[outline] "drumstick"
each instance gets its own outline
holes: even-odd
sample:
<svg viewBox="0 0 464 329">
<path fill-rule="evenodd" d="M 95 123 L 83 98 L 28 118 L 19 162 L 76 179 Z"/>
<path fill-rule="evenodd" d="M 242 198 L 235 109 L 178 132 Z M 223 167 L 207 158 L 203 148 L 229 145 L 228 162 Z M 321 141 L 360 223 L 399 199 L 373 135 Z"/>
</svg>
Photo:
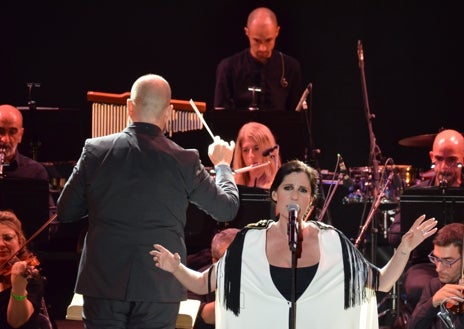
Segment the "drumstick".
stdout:
<svg viewBox="0 0 464 329">
<path fill-rule="evenodd" d="M 209 127 L 198 109 L 196 106 L 196 105 L 192 99 L 190 99 L 190 103 L 195 112 L 200 119 L 202 123 L 207 130 L 211 137 L 212 137 L 213 141 L 215 141 L 215 138 Z"/>
</svg>

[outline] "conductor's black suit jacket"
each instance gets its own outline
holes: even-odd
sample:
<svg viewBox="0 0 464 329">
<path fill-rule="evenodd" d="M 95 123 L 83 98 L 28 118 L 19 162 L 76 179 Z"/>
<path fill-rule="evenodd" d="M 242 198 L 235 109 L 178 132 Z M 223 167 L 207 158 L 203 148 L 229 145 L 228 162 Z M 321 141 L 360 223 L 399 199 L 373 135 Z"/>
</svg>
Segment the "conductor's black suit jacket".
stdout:
<svg viewBox="0 0 464 329">
<path fill-rule="evenodd" d="M 157 126 L 145 123 L 134 123 L 119 133 L 86 140 L 82 153 L 58 200 L 58 219 L 61 223 L 76 221 L 88 215 L 89 225 L 79 266 L 75 292 L 92 297 L 130 301 L 167 302 L 177 302 L 186 297 L 186 291 L 171 274 L 155 267 L 153 260 L 149 253 L 155 243 L 160 243 L 173 252 L 179 252 L 183 263 L 186 259 L 186 248 L 184 240 L 184 229 L 188 204 L 192 202 L 219 221 L 233 220 L 239 208 L 239 194 L 229 166 L 217 166 L 215 179 L 211 176 L 201 163 L 197 150 L 186 150 L 167 138 Z"/>
</svg>

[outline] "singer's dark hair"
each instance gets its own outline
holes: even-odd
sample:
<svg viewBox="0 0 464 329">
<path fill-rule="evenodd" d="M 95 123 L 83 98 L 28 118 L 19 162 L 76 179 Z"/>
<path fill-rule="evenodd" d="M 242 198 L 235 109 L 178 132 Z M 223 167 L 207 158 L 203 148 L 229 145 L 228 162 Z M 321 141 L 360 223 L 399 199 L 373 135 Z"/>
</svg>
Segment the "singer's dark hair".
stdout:
<svg viewBox="0 0 464 329">
<path fill-rule="evenodd" d="M 273 182 L 270 188 L 270 195 L 272 200 L 272 192 L 277 190 L 283 181 L 285 177 L 292 173 L 297 172 L 295 173 L 303 172 L 307 175 L 310 183 L 312 198 L 313 196 L 313 204 L 317 199 L 319 192 L 318 184 L 319 176 L 317 170 L 307 165 L 303 162 L 299 160 L 290 160 L 282 165 L 279 169 L 276 174 Z"/>
</svg>

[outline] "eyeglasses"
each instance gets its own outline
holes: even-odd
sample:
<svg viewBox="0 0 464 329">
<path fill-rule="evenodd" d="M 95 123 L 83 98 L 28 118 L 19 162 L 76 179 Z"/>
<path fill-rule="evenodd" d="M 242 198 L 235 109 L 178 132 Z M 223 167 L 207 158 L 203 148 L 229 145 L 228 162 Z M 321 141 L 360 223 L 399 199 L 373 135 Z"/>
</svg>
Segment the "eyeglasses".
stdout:
<svg viewBox="0 0 464 329">
<path fill-rule="evenodd" d="M 433 251 L 428 254 L 428 260 L 429 258 L 430 262 L 436 265 L 437 263 L 441 263 L 442 266 L 446 266 L 450 268 L 451 268 L 453 264 L 454 264 L 460 260 L 460 258 L 458 258 L 454 260 L 451 261 L 446 259 L 440 258 L 433 255 Z"/>
<path fill-rule="evenodd" d="M 1 238 L 5 241 L 8 242 L 14 239 L 15 237 L 16 239 L 16 234 L 1 234 L 0 237 Z"/>
</svg>

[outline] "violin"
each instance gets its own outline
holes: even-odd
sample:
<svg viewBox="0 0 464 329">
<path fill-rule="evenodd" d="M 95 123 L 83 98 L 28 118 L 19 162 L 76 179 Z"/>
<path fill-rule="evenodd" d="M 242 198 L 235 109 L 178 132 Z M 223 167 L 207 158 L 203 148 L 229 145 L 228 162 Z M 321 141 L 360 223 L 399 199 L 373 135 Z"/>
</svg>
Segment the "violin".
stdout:
<svg viewBox="0 0 464 329">
<path fill-rule="evenodd" d="M 22 260 L 17 257 L 22 248 L 15 253 L 4 263 L 0 265 L 0 281 L 10 281 L 11 269 L 14 263 Z M 31 255 L 22 261 L 27 261 L 27 266 L 26 270 L 23 274 L 24 278 L 29 278 L 33 276 L 38 271 L 34 271 L 36 266 L 38 266 L 40 263 L 35 255 Z M 23 247 L 27 246 L 29 242 L 33 240 L 37 236 L 53 221 L 57 218 L 57 214 L 54 214 L 25 242 Z"/>
<path fill-rule="evenodd" d="M 462 302 L 460 302 L 456 305 L 450 304 L 452 303 L 447 302 L 446 307 L 452 314 L 457 315 L 464 314 L 464 303 Z"/>
<path fill-rule="evenodd" d="M 33 277 L 37 272 L 36 268 L 40 263 L 36 256 L 32 255 L 23 260 L 19 259 L 15 253 L 11 258 L 0 266 L 0 281 L 10 281 L 11 271 L 12 267 L 16 262 L 21 261 L 26 261 L 26 269 L 22 275 L 24 278 L 29 279 Z"/>
<path fill-rule="evenodd" d="M 445 306 L 448 311 L 455 315 L 459 315 L 464 314 L 464 299 L 456 297 L 452 299 L 458 300 L 458 304 L 453 304 L 449 302 L 446 302 Z M 463 282 L 464 277 L 459 280 L 459 284 L 463 284 L 464 280 Z"/>
</svg>

